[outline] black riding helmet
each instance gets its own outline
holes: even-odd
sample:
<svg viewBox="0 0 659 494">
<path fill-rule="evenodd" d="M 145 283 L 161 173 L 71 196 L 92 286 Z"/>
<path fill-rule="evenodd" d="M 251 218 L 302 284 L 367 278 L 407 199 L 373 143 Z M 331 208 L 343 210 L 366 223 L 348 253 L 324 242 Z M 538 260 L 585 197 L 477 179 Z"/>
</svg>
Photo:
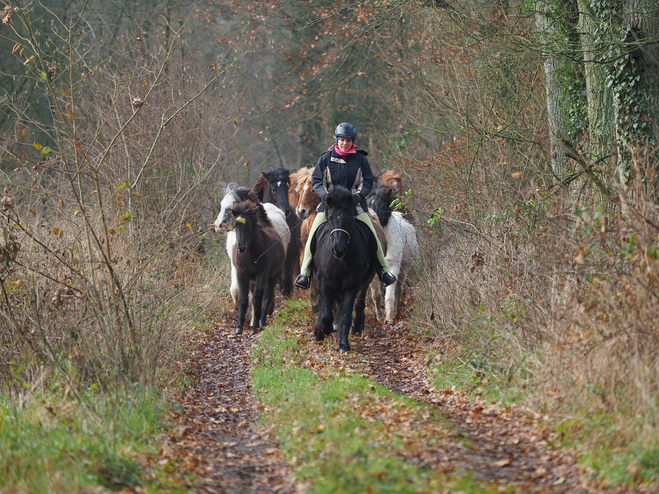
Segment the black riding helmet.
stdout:
<svg viewBox="0 0 659 494">
<path fill-rule="evenodd" d="M 334 132 L 334 136 L 338 142 L 338 138 L 348 138 L 354 141 L 356 138 L 357 132 L 355 126 L 349 123 L 344 122 L 339 124 L 336 128 Z"/>
</svg>

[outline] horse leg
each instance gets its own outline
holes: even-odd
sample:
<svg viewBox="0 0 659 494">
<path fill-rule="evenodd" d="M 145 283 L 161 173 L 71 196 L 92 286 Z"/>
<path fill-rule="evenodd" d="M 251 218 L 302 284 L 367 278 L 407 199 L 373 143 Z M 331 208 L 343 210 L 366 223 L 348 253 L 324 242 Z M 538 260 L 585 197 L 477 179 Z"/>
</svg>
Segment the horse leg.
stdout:
<svg viewBox="0 0 659 494">
<path fill-rule="evenodd" d="M 393 318 L 396 318 L 397 311 L 401 304 L 401 300 L 406 280 L 408 269 L 401 269 L 396 285 L 395 307 L 394 310 Z"/>
<path fill-rule="evenodd" d="M 266 281 L 263 276 L 259 276 L 256 281 L 253 294 L 253 320 L 252 333 L 256 333 L 258 330 L 262 312 L 262 304 L 264 296 L 265 286 Z M 265 311 L 267 314 L 267 306 Z"/>
<path fill-rule="evenodd" d="M 288 254 L 292 251 L 289 249 L 286 256 L 284 263 L 284 267 L 281 274 L 281 285 L 282 295 L 287 299 L 290 295 L 292 290 L 293 282 L 293 267 L 291 264 L 291 256 Z"/>
<path fill-rule="evenodd" d="M 361 336 L 364 328 L 365 318 L 365 314 L 364 314 L 366 302 L 366 294 L 369 288 L 370 284 L 364 283 L 357 295 L 354 305 L 354 319 L 352 324 L 351 333 L 355 336 Z"/>
<path fill-rule="evenodd" d="M 239 292 L 237 271 L 232 257 L 233 253 L 233 247 L 236 242 L 236 237 L 235 232 L 230 232 L 227 234 L 226 249 L 230 259 L 231 271 L 231 283 L 229 291 L 231 296 L 236 306 L 238 303 Z"/>
<path fill-rule="evenodd" d="M 239 292 L 238 305 L 239 313 L 238 322 L 236 330 L 236 334 L 240 334 L 242 333 L 249 300 L 249 279 L 239 279 Z"/>
<path fill-rule="evenodd" d="M 400 275 L 400 263 L 396 262 L 392 262 L 390 266 L 392 274 L 397 278 L 397 281 L 385 288 L 385 321 L 388 323 L 393 323 L 394 321 L 396 310 L 396 295 L 397 287 L 399 287 L 400 280 L 398 280 L 398 276 Z"/>
<path fill-rule="evenodd" d="M 270 308 L 271 304 L 274 308 L 274 298 L 275 286 L 277 282 L 277 276 L 268 279 L 263 302 L 263 308 L 260 323 L 261 327 L 265 327 L 266 323 L 267 316 L 271 314 Z"/>
<path fill-rule="evenodd" d="M 323 341 L 326 335 L 331 334 L 332 330 L 333 317 L 332 304 L 332 299 L 330 295 L 325 293 L 320 293 L 320 305 L 319 314 L 314 333 L 315 339 L 317 341 Z"/>
<path fill-rule="evenodd" d="M 381 306 L 382 304 L 382 284 L 378 278 L 379 277 L 374 277 L 370 285 L 370 291 L 371 299 L 373 303 L 376 319 L 380 322 L 382 322 Z"/>
<path fill-rule="evenodd" d="M 343 299 L 340 304 L 337 313 L 338 313 L 339 325 L 338 336 L 340 341 L 339 346 L 339 352 L 344 353 L 350 351 L 350 347 L 348 339 L 352 318 L 352 314 L 356 296 L 356 292 L 345 293 Z"/>
</svg>

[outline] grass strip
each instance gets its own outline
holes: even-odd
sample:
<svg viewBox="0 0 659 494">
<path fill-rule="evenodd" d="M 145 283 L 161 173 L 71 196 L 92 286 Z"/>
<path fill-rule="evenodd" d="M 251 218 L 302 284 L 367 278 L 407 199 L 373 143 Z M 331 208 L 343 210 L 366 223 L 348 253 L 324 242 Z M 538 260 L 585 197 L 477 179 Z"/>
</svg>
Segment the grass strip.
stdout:
<svg viewBox="0 0 659 494">
<path fill-rule="evenodd" d="M 457 475 L 424 461 L 423 454 L 429 451 L 440 451 L 446 442 L 453 440 L 447 422 L 435 409 L 409 400 L 367 380 L 347 367 L 317 365 L 308 350 L 312 344 L 304 331 L 310 319 L 305 303 L 290 301 L 274 322 L 265 330 L 252 350 L 255 363 L 253 378 L 254 390 L 265 406 L 264 418 L 272 427 L 299 480 L 308 485 L 311 493 L 409 493 L 436 492 L 443 489 L 460 490 L 466 492 L 490 492 L 497 489 L 490 484 L 476 481 L 465 471 Z M 324 344 L 326 352 L 336 352 L 336 343 L 332 339 Z"/>
<path fill-rule="evenodd" d="M 40 395 L 20 405 L 6 396 L 0 396 L 0 481 L 1 491 L 15 493 L 54 492 L 96 492 L 98 488 L 130 492 L 140 486 L 142 492 L 187 492 L 187 481 L 172 475 L 171 465 L 159 465 L 149 457 L 157 458 L 159 447 L 156 438 L 166 427 L 164 400 L 155 391 L 139 386 L 120 388 L 102 394 L 90 388 L 82 397 L 93 409 L 83 406 L 55 384 Z"/>
</svg>

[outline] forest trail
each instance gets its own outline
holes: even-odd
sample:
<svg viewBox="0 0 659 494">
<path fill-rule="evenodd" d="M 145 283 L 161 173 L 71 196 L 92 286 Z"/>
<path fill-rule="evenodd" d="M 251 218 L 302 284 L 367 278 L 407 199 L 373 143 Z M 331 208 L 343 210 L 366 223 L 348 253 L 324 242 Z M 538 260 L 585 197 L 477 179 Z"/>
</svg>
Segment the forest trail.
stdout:
<svg viewBox="0 0 659 494">
<path fill-rule="evenodd" d="M 605 488 L 603 483 L 590 481 L 581 473 L 571 452 L 550 446 L 559 442 L 557 436 L 541 424 L 533 412 L 512 407 L 501 408 L 454 390 L 435 390 L 431 382 L 424 342 L 411 336 L 409 326 L 404 320 L 388 331 L 369 317 L 363 338 L 351 338 L 352 351 L 347 356 L 338 354 L 334 337 L 320 343 L 311 342 L 310 326 L 290 329 L 309 339 L 306 366 L 327 373 L 348 367 L 397 393 L 436 408 L 451 424 L 450 430 L 442 429 L 429 416 L 426 424 L 416 416 L 412 424 L 406 416 L 393 420 L 401 426 L 427 429 L 427 434 L 442 434 L 445 438 L 440 449 L 429 447 L 424 441 L 406 445 L 400 455 L 413 462 L 441 474 L 457 476 L 464 472 L 481 481 L 490 482 L 493 492 L 573 493 L 600 492 L 612 493 L 641 492 L 637 487 Z M 251 390 L 251 347 L 258 335 L 234 335 L 235 321 L 230 316 L 217 324 L 200 340 L 190 363 L 194 385 L 188 388 L 180 402 L 179 425 L 163 447 L 163 458 L 174 460 L 185 470 L 197 478 L 196 491 L 206 493 L 293 493 L 305 491 L 306 485 L 295 481 L 293 473 L 269 431 L 258 423 L 260 407 Z M 369 412 L 377 420 L 379 411 L 375 409 Z"/>
</svg>

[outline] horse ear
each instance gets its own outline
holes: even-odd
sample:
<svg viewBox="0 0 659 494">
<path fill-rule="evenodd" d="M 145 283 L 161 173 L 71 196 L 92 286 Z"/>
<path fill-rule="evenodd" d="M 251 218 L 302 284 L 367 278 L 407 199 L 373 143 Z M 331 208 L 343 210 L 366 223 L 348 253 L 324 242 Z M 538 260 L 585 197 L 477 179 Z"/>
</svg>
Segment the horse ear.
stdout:
<svg viewBox="0 0 659 494">
<path fill-rule="evenodd" d="M 267 171 L 263 171 L 261 174 L 264 179 L 269 182 L 273 179 L 273 176 L 271 170 L 265 170 Z"/>
</svg>

